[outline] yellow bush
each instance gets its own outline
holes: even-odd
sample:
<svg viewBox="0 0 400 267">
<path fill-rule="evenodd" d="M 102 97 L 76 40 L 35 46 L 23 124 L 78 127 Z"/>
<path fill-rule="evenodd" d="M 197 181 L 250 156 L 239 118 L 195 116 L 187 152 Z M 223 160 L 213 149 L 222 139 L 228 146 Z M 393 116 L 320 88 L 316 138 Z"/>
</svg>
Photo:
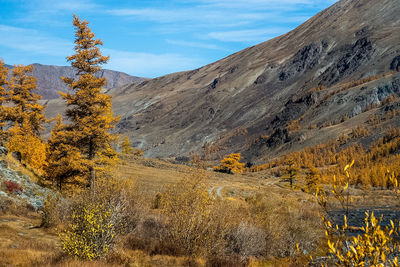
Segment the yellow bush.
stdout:
<svg viewBox="0 0 400 267">
<path fill-rule="evenodd" d="M 60 235 L 61 242 L 63 251 L 67 254 L 82 259 L 93 260 L 105 257 L 113 251 L 114 246 L 118 243 L 120 235 L 124 234 L 131 221 L 130 217 L 132 212 L 130 209 L 132 206 L 130 201 L 133 188 L 131 182 L 123 179 L 110 178 L 108 179 L 99 179 L 97 185 L 99 190 L 95 194 L 87 192 L 76 198 L 71 210 L 70 220 L 67 226 L 67 230 Z"/>
<path fill-rule="evenodd" d="M 39 172 L 43 172 L 43 170 L 46 164 L 46 144 L 41 141 L 40 138 L 33 134 L 28 125 L 24 125 L 20 128 L 17 124 L 15 127 L 10 130 L 10 139 L 6 146 L 10 151 L 15 152 L 17 151 L 21 153 L 22 161 Z"/>
<path fill-rule="evenodd" d="M 380 225 L 381 221 L 376 218 L 373 213 L 366 213 L 365 224 L 361 229 L 364 233 L 352 238 L 352 240 L 346 240 L 343 233 L 339 240 L 335 242 L 328 239 L 329 254 L 331 254 L 330 258 L 334 259 L 337 266 L 398 266 L 398 259 L 396 255 L 399 251 L 398 244 L 394 240 L 394 236 L 398 233 L 399 227 L 395 226 L 392 220 L 390 228 L 383 230 Z M 342 229 L 344 233 L 347 229 L 346 216 L 345 218 L 345 224 Z"/>
<path fill-rule="evenodd" d="M 61 235 L 61 241 L 63 250 L 68 254 L 79 258 L 93 260 L 102 257 L 108 253 L 116 235 L 116 231 L 114 223 L 112 219 L 112 210 L 103 204 L 94 203 L 90 203 L 86 205 L 78 206 L 74 211 L 72 215 L 72 221 L 71 228 L 66 232 Z"/>
<path fill-rule="evenodd" d="M 219 166 L 215 166 L 214 169 L 216 171 L 228 173 L 242 173 L 245 169 L 245 163 L 240 163 L 241 156 L 240 153 L 234 153 L 227 156 L 223 159 L 222 159 L 220 164 Z"/>
<path fill-rule="evenodd" d="M 351 238 L 345 234 L 349 229 L 347 222 L 347 216 L 344 216 L 344 225 L 339 227 L 339 225 L 335 224 L 324 215 L 322 215 L 326 230 L 325 234 L 327 238 L 329 257 L 338 266 L 399 266 L 398 258 L 399 248 L 399 243 L 396 239 L 399 232 L 399 227 L 390 220 L 390 227 L 381 228 L 382 217 L 378 219 L 371 213 L 366 212 L 365 223 L 360 229 L 363 233 Z M 349 170 L 353 167 L 354 161 L 352 163 L 345 166 L 344 171 L 346 175 L 347 181 L 337 183 L 337 181 L 334 182 L 332 192 L 335 198 L 341 202 L 342 208 L 346 210 L 346 214 L 348 214 L 349 194 L 346 195 L 344 191 L 348 190 L 350 177 Z M 317 188 L 316 197 L 318 202 L 326 213 L 328 200 L 326 193 Z M 397 180 L 392 174 L 390 178 L 392 180 L 395 188 L 395 192 L 399 192 Z"/>
</svg>

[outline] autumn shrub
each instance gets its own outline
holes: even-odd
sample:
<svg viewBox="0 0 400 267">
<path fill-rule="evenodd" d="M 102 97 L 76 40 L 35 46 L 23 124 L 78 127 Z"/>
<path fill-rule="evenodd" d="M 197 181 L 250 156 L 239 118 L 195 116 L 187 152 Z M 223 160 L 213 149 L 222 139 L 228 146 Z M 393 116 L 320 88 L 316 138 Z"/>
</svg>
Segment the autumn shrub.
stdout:
<svg viewBox="0 0 400 267">
<path fill-rule="evenodd" d="M 105 257 L 111 253 L 119 242 L 122 235 L 130 230 L 135 224 L 135 216 L 133 208 L 133 201 L 130 195 L 130 188 L 123 180 L 119 179 L 104 180 L 100 179 L 97 185 L 99 190 L 95 193 L 86 192 L 81 196 L 76 198 L 71 210 L 70 220 L 65 231 L 60 236 L 63 251 L 67 254 L 78 258 L 90 260 L 100 259 Z"/>
<path fill-rule="evenodd" d="M 2 182 L 2 185 L 8 192 L 13 193 L 21 193 L 23 192 L 23 188 L 18 183 L 11 180 L 6 180 Z"/>
<path fill-rule="evenodd" d="M 75 207 L 72 216 L 72 223 L 67 231 L 61 235 L 61 241 L 63 250 L 68 254 L 84 259 L 92 260 L 101 258 L 108 254 L 115 244 L 115 239 L 118 233 L 118 225 L 120 222 L 119 214 L 123 208 L 122 206 L 113 207 L 106 205 L 103 203 L 92 202 L 84 205 L 79 205 Z"/>
<path fill-rule="evenodd" d="M 241 173 L 244 171 L 245 163 L 240 163 L 241 157 L 240 153 L 235 153 L 228 155 L 223 159 L 222 159 L 220 164 L 219 166 L 215 166 L 214 169 L 216 171 L 223 172 L 231 174 L 236 173 Z"/>
<path fill-rule="evenodd" d="M 267 234 L 261 229 L 257 227 L 246 222 L 242 221 L 237 227 L 233 228 L 231 232 L 228 236 L 228 249 L 238 255 L 243 259 L 247 259 L 251 257 L 257 257 L 265 255 L 266 246 L 267 238 Z"/>
<path fill-rule="evenodd" d="M 302 129 L 301 128 L 301 127 L 299 123 L 299 120 L 293 120 L 288 124 L 287 129 L 292 132 Z"/>
<path fill-rule="evenodd" d="M 223 238 L 225 229 L 223 221 L 216 212 L 214 208 L 215 200 L 211 197 L 207 191 L 209 187 L 206 183 L 204 171 L 198 170 L 182 180 L 177 184 L 169 187 L 162 198 L 163 202 L 163 210 L 166 217 L 166 222 L 167 232 L 166 241 L 174 247 L 176 255 L 186 255 L 191 256 L 196 255 L 201 256 L 205 256 L 217 253 L 225 246 L 225 241 Z"/>
<path fill-rule="evenodd" d="M 141 250 L 150 255 L 155 254 L 173 254 L 174 247 L 166 242 L 167 233 L 167 229 L 165 221 L 162 217 L 156 214 L 150 214 L 143 212 L 140 219 L 137 224 L 134 230 L 129 233 L 126 237 L 124 243 L 124 247 L 133 250 Z"/>
<path fill-rule="evenodd" d="M 131 153 L 135 156 L 139 157 L 143 156 L 143 150 L 137 148 L 133 148 Z"/>
<path fill-rule="evenodd" d="M 261 255 L 265 257 L 291 257 L 297 255 L 296 244 L 301 244 L 301 250 L 310 252 L 315 250 L 319 245 L 320 241 L 323 236 L 323 226 L 318 215 L 318 206 L 310 202 L 301 203 L 297 201 L 282 199 L 280 201 L 278 196 L 269 194 L 258 194 L 247 199 L 249 213 L 248 218 L 251 218 L 250 225 L 257 228 L 254 232 L 262 233 L 265 238 L 265 243 L 261 241 L 260 245 L 265 244 L 264 249 Z"/>
<path fill-rule="evenodd" d="M 396 236 L 399 230 L 399 226 L 395 225 L 392 220 L 390 227 L 384 228 L 380 226 L 382 219 L 377 219 L 373 213 L 366 213 L 364 226 L 360 228 L 363 233 L 351 238 L 346 237 L 345 232 L 349 229 L 345 219 L 345 224 L 341 229 L 341 233 L 340 238 L 336 238 L 328 237 L 329 257 L 334 261 L 337 266 L 398 266 L 399 262 L 398 258 L 399 252 L 399 244 Z"/>
<path fill-rule="evenodd" d="M 59 229 L 63 229 L 66 224 L 70 221 L 72 212 L 72 207 L 74 203 L 72 199 L 67 197 L 60 194 L 54 194 L 48 196 L 45 202 L 41 214 L 42 218 L 41 226 L 48 228 L 55 227 Z"/>
</svg>

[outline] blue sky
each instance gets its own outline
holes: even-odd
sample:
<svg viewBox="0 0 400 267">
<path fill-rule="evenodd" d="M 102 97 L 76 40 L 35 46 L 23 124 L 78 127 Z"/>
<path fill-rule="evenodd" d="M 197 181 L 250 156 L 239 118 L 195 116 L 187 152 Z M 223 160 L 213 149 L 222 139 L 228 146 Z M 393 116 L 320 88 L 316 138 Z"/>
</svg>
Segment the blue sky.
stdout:
<svg viewBox="0 0 400 267">
<path fill-rule="evenodd" d="M 36 63 L 58 65 L 68 65 L 64 57 L 72 54 L 74 31 L 71 22 L 74 13 L 88 20 L 97 38 L 101 38 L 104 43 L 102 50 L 104 55 L 110 55 L 110 61 L 104 68 L 122 71 L 136 76 L 155 77 L 173 72 L 193 69 L 213 62 L 245 48 L 273 38 L 291 30 L 317 13 L 337 1 L 334 0 L 155 0 L 132 1 L 92 0 L 69 0 L 65 1 L 49 0 L 0 0 L 0 57 L 8 64 L 25 64 Z"/>
</svg>

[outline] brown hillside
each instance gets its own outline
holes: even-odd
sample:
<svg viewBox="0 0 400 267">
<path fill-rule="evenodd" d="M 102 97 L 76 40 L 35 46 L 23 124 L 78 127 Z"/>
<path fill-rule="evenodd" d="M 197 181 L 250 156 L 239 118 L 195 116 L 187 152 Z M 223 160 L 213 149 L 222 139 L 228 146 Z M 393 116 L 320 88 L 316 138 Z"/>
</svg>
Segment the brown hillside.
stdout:
<svg viewBox="0 0 400 267">
<path fill-rule="evenodd" d="M 192 71 L 175 73 L 110 91 L 114 96 L 114 111 L 122 118 L 117 130 L 132 137 L 136 145 L 143 148 L 146 156 L 161 157 L 187 155 L 192 151 L 198 151 L 207 143 L 217 144 L 226 153 L 234 151 L 244 153 L 248 159 L 254 160 L 264 157 L 274 157 L 276 154 L 336 138 L 345 131 L 365 122 L 365 112 L 373 107 L 378 108 L 386 97 L 399 93 L 400 74 L 391 72 L 400 66 L 400 36 L 398 32 L 400 25 L 400 6 L 397 0 L 342 0 L 318 14 L 289 33 L 236 53 L 219 61 Z M 48 114 L 54 115 L 60 108 L 54 108 L 50 102 Z M 341 124 L 342 119 L 351 119 L 351 123 Z M 298 123 L 297 127 L 287 127 L 292 123 Z M 333 129 L 327 126 L 342 125 Z"/>
</svg>

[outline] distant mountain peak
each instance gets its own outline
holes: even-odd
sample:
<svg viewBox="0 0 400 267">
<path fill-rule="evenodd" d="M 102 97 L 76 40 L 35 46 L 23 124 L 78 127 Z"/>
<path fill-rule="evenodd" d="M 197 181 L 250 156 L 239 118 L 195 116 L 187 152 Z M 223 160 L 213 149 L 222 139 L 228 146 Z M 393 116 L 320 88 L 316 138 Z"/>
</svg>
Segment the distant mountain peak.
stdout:
<svg viewBox="0 0 400 267">
<path fill-rule="evenodd" d="M 60 97 L 58 91 L 65 92 L 69 89 L 62 81 L 60 77 L 74 77 L 75 73 L 74 68 L 70 66 L 65 66 L 45 65 L 38 63 L 33 63 L 34 68 L 33 75 L 39 80 L 37 81 L 38 87 L 38 93 L 42 95 L 44 100 L 55 99 Z M 107 80 L 107 85 L 103 88 L 108 89 L 118 87 L 138 82 L 145 80 L 145 78 L 137 77 L 129 75 L 125 73 L 106 69 L 104 69 L 95 74 L 99 77 L 105 77 Z M 10 69 L 14 67 L 10 65 L 5 65 Z"/>
</svg>

